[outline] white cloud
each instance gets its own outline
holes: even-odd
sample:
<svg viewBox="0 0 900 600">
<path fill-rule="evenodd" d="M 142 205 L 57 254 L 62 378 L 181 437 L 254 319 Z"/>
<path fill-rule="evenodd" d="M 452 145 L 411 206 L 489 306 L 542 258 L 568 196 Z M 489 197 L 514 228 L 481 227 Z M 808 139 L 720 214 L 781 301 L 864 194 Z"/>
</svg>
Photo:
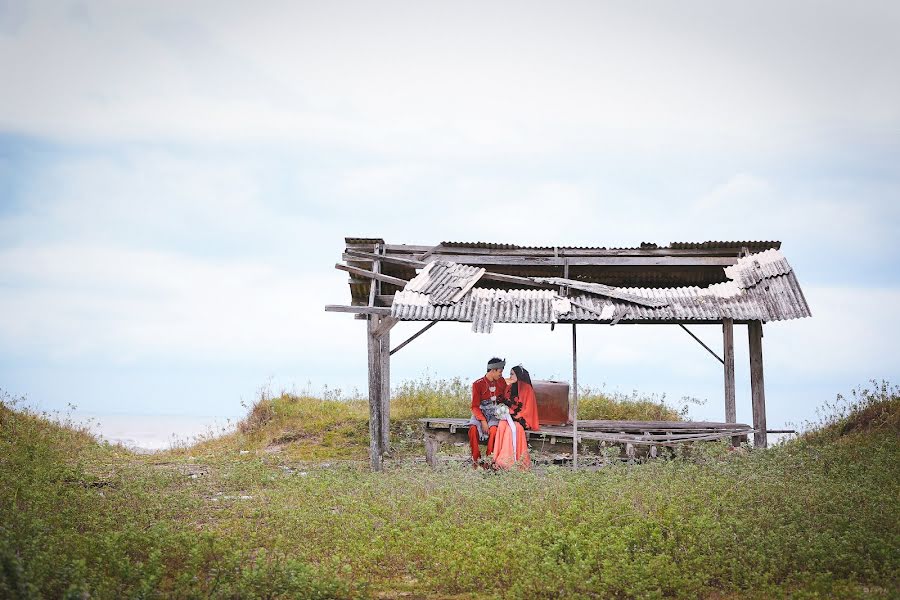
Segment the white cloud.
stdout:
<svg viewBox="0 0 900 600">
<path fill-rule="evenodd" d="M 209 261 L 186 256 L 105 246 L 63 246 L 9 249 L 0 254 L 0 274 L 5 284 L 0 293 L 0 342 L 11 355 L 48 356 L 61 360 L 87 357 L 105 359 L 112 363 L 145 360 L 178 360 L 203 363 L 236 361 L 265 365 L 296 354 L 298 345 L 321 352 L 336 351 L 350 323 L 325 323 L 320 316 L 328 298 L 326 283 L 257 263 L 242 261 Z"/>
<path fill-rule="evenodd" d="M 0 40 L 0 66 L 9 83 L 0 101 L 0 123 L 10 129 L 62 138 L 301 141 L 403 156 L 516 156 L 590 149 L 657 151 L 744 145 L 775 151 L 818 142 L 825 131 L 845 131 L 848 118 L 870 137 L 897 123 L 900 93 L 891 58 L 900 50 L 894 32 L 898 17 L 895 7 L 822 6 L 813 14 L 798 5 L 731 7 L 700 3 L 677 9 L 661 3 L 652 11 L 575 2 L 555 10 L 531 4 L 431 4 L 413 9 L 404 4 L 312 5 L 294 2 L 247 9 L 246 5 L 197 2 L 175 4 L 86 2 L 76 14 L 60 5 L 31 5 Z"/>
</svg>

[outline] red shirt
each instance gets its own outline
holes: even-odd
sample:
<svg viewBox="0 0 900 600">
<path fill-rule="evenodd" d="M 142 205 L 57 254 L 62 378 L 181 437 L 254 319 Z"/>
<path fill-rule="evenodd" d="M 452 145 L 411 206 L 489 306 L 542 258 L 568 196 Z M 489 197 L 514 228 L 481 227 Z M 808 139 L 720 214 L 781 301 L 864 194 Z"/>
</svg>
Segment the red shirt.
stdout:
<svg viewBox="0 0 900 600">
<path fill-rule="evenodd" d="M 505 395 L 507 387 L 505 379 L 501 377 L 494 382 L 489 382 L 486 376 L 472 383 L 472 400 L 471 409 L 472 413 L 477 420 L 482 421 L 486 420 L 480 408 L 480 404 L 482 400 L 489 400 L 493 396 L 497 399 L 502 399 Z M 496 387 L 493 392 L 489 391 L 491 386 Z"/>
</svg>

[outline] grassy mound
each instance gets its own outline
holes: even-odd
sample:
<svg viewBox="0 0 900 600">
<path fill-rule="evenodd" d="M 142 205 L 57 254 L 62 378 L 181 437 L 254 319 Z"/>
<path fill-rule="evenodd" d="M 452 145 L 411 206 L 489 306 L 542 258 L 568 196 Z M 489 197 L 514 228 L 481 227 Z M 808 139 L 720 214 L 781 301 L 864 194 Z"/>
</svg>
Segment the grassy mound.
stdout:
<svg viewBox="0 0 900 600">
<path fill-rule="evenodd" d="M 230 450 L 261 450 L 280 453 L 291 459 L 312 461 L 337 459 L 366 460 L 368 455 L 368 401 L 360 397 L 344 397 L 339 390 L 327 391 L 318 397 L 283 393 L 275 397 L 264 390 L 234 433 L 206 441 L 194 452 Z M 471 385 L 459 378 L 436 379 L 426 378 L 404 382 L 393 391 L 391 404 L 392 452 L 395 457 L 422 456 L 422 431 L 418 419 L 428 417 L 451 417 L 464 418 L 470 416 Z M 664 399 L 636 394 L 606 394 L 585 388 L 579 401 L 579 419 L 662 420 L 682 421 L 687 409 L 677 411 L 665 404 Z"/>
<path fill-rule="evenodd" d="M 394 597 L 746 598 L 789 597 L 891 598 L 900 594 L 900 444 L 895 428 L 897 389 L 866 391 L 867 402 L 823 423 L 805 437 L 764 451 L 732 451 L 714 443 L 689 457 L 576 472 L 552 467 L 528 473 L 486 473 L 452 466 L 437 470 L 410 465 L 375 474 L 349 463 L 336 466 L 293 462 L 282 453 L 247 452 L 213 441 L 179 451 L 143 456 L 93 441 L 83 433 L 0 402 L 0 597 L 289 598 Z M 289 423 L 289 410 L 324 430 L 362 419 L 359 407 L 326 402 L 318 413 L 311 401 L 279 398 L 253 410 L 238 435 L 268 444 L 270 435 Z"/>
</svg>

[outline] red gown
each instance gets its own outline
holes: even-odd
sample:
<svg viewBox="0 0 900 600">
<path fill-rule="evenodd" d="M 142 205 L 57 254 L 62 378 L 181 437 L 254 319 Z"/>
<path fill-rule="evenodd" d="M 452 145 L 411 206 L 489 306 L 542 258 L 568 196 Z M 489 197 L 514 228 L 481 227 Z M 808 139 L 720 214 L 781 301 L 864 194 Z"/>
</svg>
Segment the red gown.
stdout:
<svg viewBox="0 0 900 600">
<path fill-rule="evenodd" d="M 523 422 L 529 430 L 538 430 L 539 426 L 536 402 L 533 387 L 529 384 L 521 381 L 517 383 L 518 391 L 518 396 L 510 399 L 510 414 L 514 423 L 514 432 L 510 427 L 507 420 L 501 420 L 494 440 L 494 464 L 500 469 L 508 469 L 517 464 L 523 469 L 529 469 L 531 464 Z M 514 434 L 516 443 L 514 450 L 513 439 Z"/>
</svg>

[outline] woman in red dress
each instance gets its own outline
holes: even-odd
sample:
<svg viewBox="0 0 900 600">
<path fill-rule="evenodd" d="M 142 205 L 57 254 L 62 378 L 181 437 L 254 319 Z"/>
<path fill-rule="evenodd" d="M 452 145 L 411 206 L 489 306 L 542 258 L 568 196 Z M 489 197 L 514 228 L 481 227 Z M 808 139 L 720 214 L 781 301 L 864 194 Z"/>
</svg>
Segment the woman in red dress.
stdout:
<svg viewBox="0 0 900 600">
<path fill-rule="evenodd" d="M 500 420 L 495 438 L 493 460 L 497 468 L 508 469 L 517 463 L 522 469 L 529 469 L 531 465 L 525 432 L 527 430 L 535 431 L 539 430 L 537 406 L 530 375 L 520 364 L 512 368 L 508 384 L 505 404 L 509 407 L 509 414 Z"/>
</svg>

